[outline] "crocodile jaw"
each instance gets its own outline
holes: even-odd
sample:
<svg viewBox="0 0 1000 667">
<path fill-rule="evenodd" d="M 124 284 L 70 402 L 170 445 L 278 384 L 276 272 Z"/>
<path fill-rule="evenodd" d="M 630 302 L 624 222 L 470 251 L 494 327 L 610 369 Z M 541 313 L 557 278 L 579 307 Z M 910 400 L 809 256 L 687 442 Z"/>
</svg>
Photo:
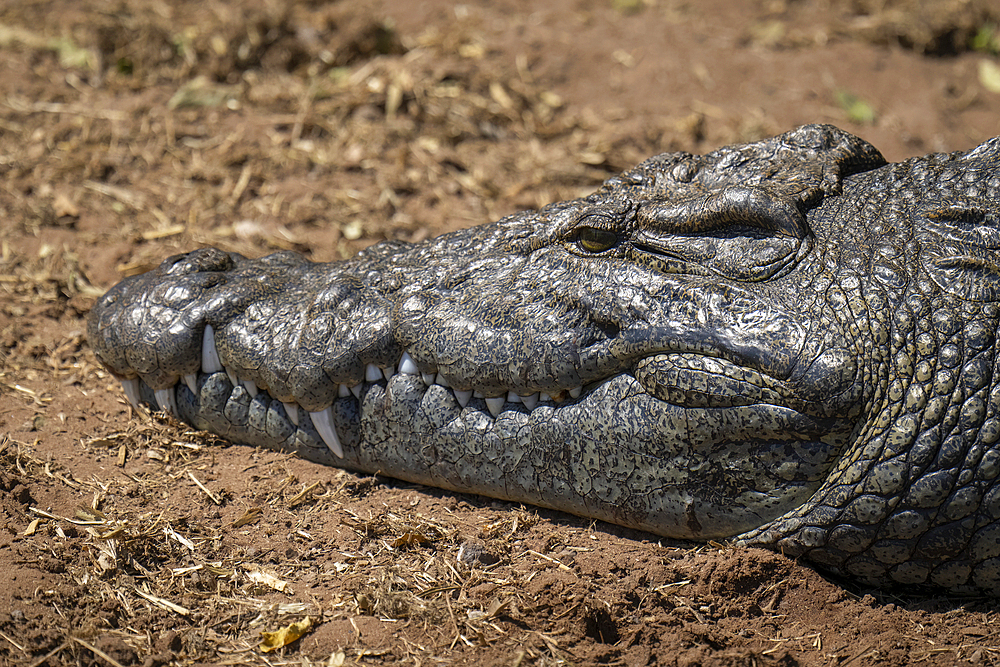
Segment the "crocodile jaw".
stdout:
<svg viewBox="0 0 1000 667">
<path fill-rule="evenodd" d="M 444 488 L 544 506 L 647 530 L 670 537 L 699 539 L 720 538 L 745 532 L 801 504 L 819 486 L 849 437 L 849 424 L 807 417 L 790 409 L 758 404 L 719 409 L 683 408 L 650 396 L 632 375 L 622 374 L 592 387 L 577 399 L 541 400 L 532 408 L 513 396 L 499 399 L 470 398 L 464 406 L 456 391 L 437 383 L 427 385 L 419 374 L 399 372 L 360 384 L 357 397 L 349 390 L 324 410 L 311 413 L 283 403 L 222 371 L 196 374 L 196 393 L 184 382 L 156 392 L 137 379 L 123 381 L 128 393 L 171 412 L 183 420 L 237 442 L 288 450 L 314 461 Z"/>
</svg>

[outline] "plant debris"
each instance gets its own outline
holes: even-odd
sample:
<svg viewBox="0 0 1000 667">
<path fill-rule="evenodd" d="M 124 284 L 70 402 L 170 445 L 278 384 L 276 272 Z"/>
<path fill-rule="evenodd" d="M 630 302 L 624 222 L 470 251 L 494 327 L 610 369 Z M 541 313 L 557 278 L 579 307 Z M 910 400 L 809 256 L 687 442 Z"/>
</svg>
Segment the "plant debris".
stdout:
<svg viewBox="0 0 1000 667">
<path fill-rule="evenodd" d="M 254 256 L 290 249 L 322 262 L 349 256 L 375 241 L 411 242 L 592 191 L 611 175 L 663 150 L 703 151 L 810 122 L 834 122 L 867 138 L 891 158 L 973 146 L 1000 128 L 1000 100 L 990 87 L 997 19 L 990 2 L 884 2 L 639 2 L 467 3 L 139 0 L 110 5 L 96 0 L 9 0 L 0 10 L 0 433 L 0 664 L 51 666 L 556 664 L 849 665 L 1000 664 L 995 601 L 908 598 L 845 587 L 776 554 L 714 545 L 690 545 L 569 516 L 315 465 L 284 454 L 232 445 L 151 410 L 133 408 L 87 347 L 85 317 L 94 300 L 121 277 L 147 271 L 171 255 L 209 245 Z M 867 116 L 837 102 L 843 89 L 878 112 Z M 286 629 L 265 654 L 260 636 Z M 942 44 L 947 57 L 926 58 Z"/>
</svg>

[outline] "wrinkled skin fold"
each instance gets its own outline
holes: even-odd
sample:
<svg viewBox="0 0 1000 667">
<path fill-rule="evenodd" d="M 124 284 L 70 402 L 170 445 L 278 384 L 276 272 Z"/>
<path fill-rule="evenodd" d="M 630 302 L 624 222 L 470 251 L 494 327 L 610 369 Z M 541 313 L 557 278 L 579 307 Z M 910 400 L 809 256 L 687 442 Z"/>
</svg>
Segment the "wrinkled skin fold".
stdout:
<svg viewBox="0 0 1000 667">
<path fill-rule="evenodd" d="M 293 451 L 315 461 L 449 489 L 540 505 L 679 538 L 720 539 L 773 548 L 869 584 L 918 586 L 967 593 L 1000 594 L 1000 389 L 995 375 L 1000 263 L 1000 138 L 965 153 L 937 154 L 888 165 L 872 145 L 830 126 L 811 125 L 765 141 L 728 147 L 703 156 L 664 153 L 609 181 L 592 195 L 414 245 L 383 242 L 342 263 L 314 264 L 291 252 L 251 259 L 209 248 L 169 258 L 157 270 L 121 281 L 100 300 L 90 315 L 88 337 L 100 360 L 117 376 L 132 403 L 146 402 L 235 442 Z"/>
</svg>

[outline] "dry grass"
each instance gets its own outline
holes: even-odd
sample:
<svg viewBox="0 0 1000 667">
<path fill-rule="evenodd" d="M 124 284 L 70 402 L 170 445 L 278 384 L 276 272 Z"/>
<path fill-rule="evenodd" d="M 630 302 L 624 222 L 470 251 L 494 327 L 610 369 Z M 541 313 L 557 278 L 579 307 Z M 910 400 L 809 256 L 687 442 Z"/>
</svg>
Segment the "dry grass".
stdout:
<svg viewBox="0 0 1000 667">
<path fill-rule="evenodd" d="M 369 617 L 418 631 L 428 645 L 405 643 L 407 656 L 422 662 L 459 647 L 515 647 L 526 641 L 518 622 L 531 621 L 538 601 L 525 596 L 529 583 L 547 567 L 574 573 L 558 559 L 531 549 L 510 548 L 539 518 L 521 510 L 480 526 L 470 539 L 468 524 L 415 511 L 383 508 L 364 517 L 343 504 L 368 493 L 374 481 L 339 473 L 332 481 L 306 485 L 281 471 L 279 459 L 254 481 L 264 491 L 234 520 L 207 513 L 176 512 L 167 504 L 145 512 L 134 507 L 134 499 L 170 498 L 180 484 L 210 467 L 216 444 L 204 441 L 204 434 L 182 431 L 158 413 L 121 431 L 82 443 L 88 448 L 113 450 L 118 461 L 137 455 L 158 463 L 142 473 L 81 480 L 57 462 L 38 459 L 30 445 L 5 438 L 0 443 L 0 463 L 31 486 L 64 485 L 90 500 L 64 515 L 33 506 L 23 536 L 32 538 L 41 556 L 65 561 L 69 578 L 78 585 L 72 597 L 52 597 L 53 605 L 71 604 L 100 618 L 100 610 L 115 608 L 120 628 L 78 627 L 52 650 L 30 662 L 38 666 L 51 659 L 68 660 L 84 648 L 114 666 L 143 655 L 157 655 L 159 638 L 182 632 L 189 659 L 209 659 L 216 664 L 313 664 L 292 645 L 271 655 L 261 651 L 260 635 L 309 618 L 313 628 Z M 522 647 L 525 658 L 545 663 L 571 654 L 551 635 L 536 631 Z M 258 550 L 242 539 L 260 520 L 283 526 L 288 548 L 275 554 L 275 542 Z M 334 544 L 316 542 L 308 526 L 337 517 L 350 535 Z M 363 646 L 347 646 L 329 656 L 328 665 L 388 655 Z M 233 504 L 232 493 L 212 492 L 199 483 L 205 506 Z M 553 621 L 579 612 L 580 600 L 562 610 Z M 333 592 L 322 597 L 306 592 L 319 589 Z M 488 596 L 469 592 L 489 588 Z M 104 649 L 90 642 L 100 636 Z M 22 649 L 15 637 L 5 640 Z M 69 544 L 77 554 L 67 558 Z"/>
<path fill-rule="evenodd" d="M 542 55 L 504 51 L 479 13 L 443 6 L 445 18 L 407 34 L 356 3 L 135 1 L 108 8 L 99 2 L 17 0 L 0 6 L 0 65 L 7 78 L 0 104 L 0 554 L 0 661 L 26 665 L 603 664 L 905 664 L 910 655 L 934 665 L 965 659 L 997 664 L 996 611 L 988 604 L 861 598 L 778 556 L 710 545 L 695 549 L 660 545 L 650 536 L 559 515 L 320 468 L 279 454 L 229 446 L 157 414 L 134 414 L 86 347 L 84 317 L 95 297 L 122 276 L 146 270 L 171 254 L 207 244 L 253 255 L 290 248 L 322 261 L 344 257 L 379 239 L 413 241 L 589 191 L 605 177 L 662 150 L 694 149 L 783 129 L 762 97 L 725 108 L 692 97 L 681 112 L 630 122 L 633 101 L 673 95 L 674 81 L 649 79 L 642 88 L 609 89 L 617 108 L 568 104 L 555 90 L 557 77 L 536 75 Z M 811 3 L 770 3 L 744 30 L 755 47 L 796 50 L 861 33 L 818 20 Z M 539 48 L 552 54 L 568 33 L 601 24 L 603 6 L 573 6 L 552 23 Z M 615 9 L 664 29 L 693 11 L 675 3 L 645 2 Z M 970 127 L 983 97 L 965 80 L 945 117 Z M 744 80 L 726 80 L 730 61 L 691 61 L 701 79 L 728 91 L 743 90 Z M 616 72 L 642 71 L 631 45 L 604 36 Z M 260 649 L 263 634 L 302 623 L 310 621 L 302 637 L 270 653 Z M 887 14 L 870 39 L 891 42 L 905 38 Z M 809 106 L 817 121 L 838 113 L 832 98 Z M 715 19 L 705 43 L 717 44 Z M 914 49 L 932 43 L 914 33 Z"/>
</svg>

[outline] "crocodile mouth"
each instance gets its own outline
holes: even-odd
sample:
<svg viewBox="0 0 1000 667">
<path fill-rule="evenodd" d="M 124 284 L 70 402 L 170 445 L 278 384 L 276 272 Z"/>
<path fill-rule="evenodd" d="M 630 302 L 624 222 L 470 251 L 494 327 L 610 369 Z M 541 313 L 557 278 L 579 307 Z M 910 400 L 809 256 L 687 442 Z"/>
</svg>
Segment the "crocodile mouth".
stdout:
<svg viewBox="0 0 1000 667">
<path fill-rule="evenodd" d="M 374 385 L 389 387 L 397 377 L 408 384 L 421 383 L 425 392 L 435 392 L 439 399 L 444 394 L 450 395 L 457 409 L 470 409 L 488 413 L 494 421 L 507 411 L 532 412 L 540 408 L 554 409 L 574 405 L 616 375 L 631 375 L 640 388 L 651 396 L 681 409 L 730 408 L 759 404 L 788 406 L 794 399 L 778 379 L 720 357 L 700 353 L 680 352 L 656 354 L 639 359 L 631 369 L 587 383 L 554 391 L 520 394 L 513 391 L 484 391 L 455 388 L 441 372 L 422 372 L 408 353 L 404 352 L 396 364 L 384 367 L 368 364 L 362 380 L 355 383 L 338 383 L 333 404 L 317 410 L 307 409 L 295 401 L 272 396 L 266 387 L 224 362 L 218 351 L 213 326 L 206 325 L 203 333 L 199 371 L 183 375 L 173 384 L 156 390 L 138 377 L 119 377 L 126 397 L 135 408 L 145 402 L 177 417 L 198 420 L 203 389 L 207 383 L 213 393 L 226 395 L 226 401 L 263 402 L 271 411 L 281 409 L 270 418 L 285 419 L 292 428 L 315 432 L 332 455 L 342 460 L 345 456 L 335 416 L 337 402 L 345 399 L 359 402 Z M 222 383 L 224 378 L 228 380 L 228 389 Z"/>
<path fill-rule="evenodd" d="M 214 330 L 206 325 L 199 371 L 182 376 L 171 386 L 155 389 L 138 377 L 121 381 L 131 404 L 150 403 L 190 424 L 236 442 L 293 452 L 313 461 L 368 472 L 384 471 L 392 477 L 468 491 L 460 472 L 467 466 L 514 466 L 532 445 L 548 453 L 524 489 L 534 490 L 545 478 L 614 495 L 610 482 L 622 476 L 664 499 L 659 514 L 619 519 L 678 538 L 722 537 L 743 532 L 799 503 L 818 487 L 843 445 L 845 426 L 840 421 L 813 416 L 793 406 L 779 380 L 724 359 L 684 351 L 652 355 L 607 378 L 553 393 L 522 395 L 510 391 L 490 396 L 471 390 L 456 389 L 437 373 L 423 373 L 407 352 L 392 367 L 367 366 L 361 382 L 338 384 L 331 404 L 312 411 L 293 401 L 283 401 L 227 365 L 213 341 Z M 472 441 L 466 453 L 456 454 L 446 447 L 451 438 Z M 573 500 L 568 510 L 587 516 L 593 509 L 586 500 Z M 560 468 L 567 459 L 580 463 L 570 473 Z M 530 490 L 532 504 L 547 504 L 544 497 Z M 427 466 L 423 473 L 412 473 L 415 459 Z M 497 497 L 520 498 L 520 493 L 497 491 Z"/>
<path fill-rule="evenodd" d="M 292 400 L 282 400 L 268 394 L 268 388 L 251 379 L 240 377 L 239 371 L 223 362 L 218 351 L 213 326 L 206 325 L 203 332 L 200 371 L 183 375 L 178 382 L 159 389 L 151 387 L 138 377 L 118 377 L 127 398 L 132 406 L 138 409 L 139 403 L 146 402 L 177 417 L 192 417 L 191 409 L 182 410 L 181 406 L 201 396 L 201 391 L 209 377 L 225 373 L 234 394 L 244 394 L 252 400 L 258 397 L 282 406 L 285 417 L 294 427 L 312 426 L 332 453 L 339 458 L 344 458 L 345 454 L 335 427 L 334 404 L 319 410 L 309 410 Z M 359 402 L 370 387 L 380 384 L 388 385 L 399 375 L 420 381 L 429 391 L 434 387 L 445 390 L 452 396 L 459 408 L 481 407 L 495 419 L 504 411 L 522 409 L 530 412 L 540 406 L 553 406 L 564 405 L 581 397 L 585 391 L 582 385 L 555 391 L 518 394 L 513 391 L 487 394 L 476 390 L 455 389 L 441 373 L 421 372 L 409 354 L 404 352 L 397 364 L 384 367 L 367 364 L 363 381 L 352 383 L 337 383 L 336 400 L 353 398 Z M 472 401 L 483 401 L 479 405 Z"/>
</svg>

